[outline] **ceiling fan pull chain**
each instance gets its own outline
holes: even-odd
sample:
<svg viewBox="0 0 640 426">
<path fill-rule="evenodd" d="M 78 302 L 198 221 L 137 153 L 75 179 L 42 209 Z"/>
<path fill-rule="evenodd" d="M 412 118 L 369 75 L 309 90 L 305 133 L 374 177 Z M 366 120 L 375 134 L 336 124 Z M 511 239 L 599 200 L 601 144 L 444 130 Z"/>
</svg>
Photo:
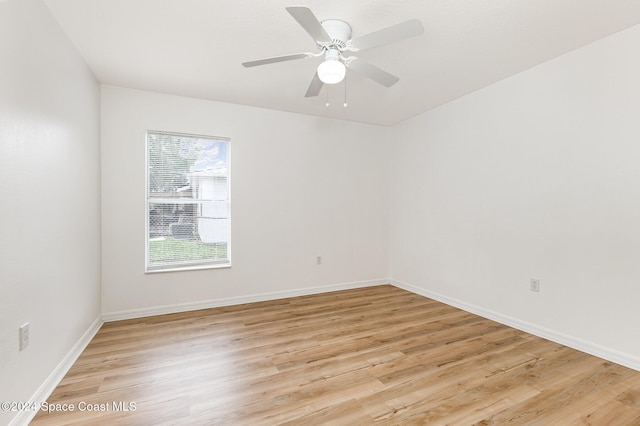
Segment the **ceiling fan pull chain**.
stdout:
<svg viewBox="0 0 640 426">
<path fill-rule="evenodd" d="M 345 73 L 344 82 L 344 101 L 343 106 L 345 109 L 348 105 L 347 100 L 347 77 Z"/>
<path fill-rule="evenodd" d="M 329 87 L 327 84 L 326 89 L 326 100 L 325 107 L 329 107 L 330 106 L 329 97 Z"/>
</svg>

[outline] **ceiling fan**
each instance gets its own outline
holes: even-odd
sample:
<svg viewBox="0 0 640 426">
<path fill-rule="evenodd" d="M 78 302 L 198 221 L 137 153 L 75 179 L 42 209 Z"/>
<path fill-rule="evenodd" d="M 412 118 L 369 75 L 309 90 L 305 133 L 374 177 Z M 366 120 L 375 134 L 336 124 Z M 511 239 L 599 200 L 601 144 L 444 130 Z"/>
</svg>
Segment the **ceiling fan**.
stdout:
<svg viewBox="0 0 640 426">
<path fill-rule="evenodd" d="M 251 67 L 292 60 L 324 56 L 324 61 L 319 65 L 304 97 L 312 97 L 318 95 L 324 84 L 336 84 L 344 79 L 347 67 L 361 74 L 386 87 L 390 87 L 399 81 L 399 78 L 355 56 L 344 56 L 350 52 L 356 52 L 423 34 L 424 30 L 422 23 L 415 19 L 404 22 L 352 39 L 352 28 L 348 23 L 341 20 L 333 19 L 319 21 L 308 7 L 302 6 L 291 6 L 285 8 L 292 16 L 314 40 L 319 50 L 318 53 L 303 52 L 241 63 L 245 67 Z"/>
</svg>

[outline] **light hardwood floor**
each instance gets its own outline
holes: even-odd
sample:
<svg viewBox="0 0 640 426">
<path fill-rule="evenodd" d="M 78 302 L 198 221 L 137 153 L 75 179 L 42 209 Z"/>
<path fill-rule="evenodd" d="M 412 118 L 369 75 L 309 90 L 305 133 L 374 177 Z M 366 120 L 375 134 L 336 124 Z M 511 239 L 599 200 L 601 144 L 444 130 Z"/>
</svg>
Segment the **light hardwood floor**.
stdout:
<svg viewBox="0 0 640 426">
<path fill-rule="evenodd" d="M 290 425 L 313 424 L 359 425 L 381 424 L 406 425 L 497 425 L 510 424 L 545 425 L 640 425 L 640 373 L 391 286 L 375 287 L 108 323 L 104 325 L 47 401 L 51 404 L 74 404 L 74 411 L 39 413 L 31 425 Z M 82 404 L 99 404 L 110 411 L 80 411 Z M 136 411 L 116 410 L 133 402 Z"/>
</svg>

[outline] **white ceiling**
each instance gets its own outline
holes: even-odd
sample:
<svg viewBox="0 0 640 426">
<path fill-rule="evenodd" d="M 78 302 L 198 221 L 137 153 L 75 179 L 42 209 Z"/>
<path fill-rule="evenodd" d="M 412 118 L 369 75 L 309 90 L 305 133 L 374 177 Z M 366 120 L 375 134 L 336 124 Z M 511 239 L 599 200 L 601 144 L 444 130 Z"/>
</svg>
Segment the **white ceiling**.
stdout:
<svg viewBox="0 0 640 426">
<path fill-rule="evenodd" d="M 233 103 L 384 125 L 394 124 L 608 35 L 640 23 L 640 0 L 309 0 L 299 3 L 287 0 L 44 0 L 101 83 Z M 310 7 L 318 19 L 341 19 L 350 23 L 355 37 L 413 18 L 419 19 L 426 29 L 423 36 L 360 52 L 358 56 L 399 77 L 399 83 L 388 89 L 351 71 L 347 74 L 348 108 L 343 108 L 344 84 L 326 86 L 317 98 L 303 97 L 321 58 L 292 61 L 251 68 L 242 67 L 241 62 L 292 53 L 315 51 L 314 41 L 286 11 L 284 7 L 301 4 Z M 325 108 L 327 86 L 331 105 Z"/>
</svg>

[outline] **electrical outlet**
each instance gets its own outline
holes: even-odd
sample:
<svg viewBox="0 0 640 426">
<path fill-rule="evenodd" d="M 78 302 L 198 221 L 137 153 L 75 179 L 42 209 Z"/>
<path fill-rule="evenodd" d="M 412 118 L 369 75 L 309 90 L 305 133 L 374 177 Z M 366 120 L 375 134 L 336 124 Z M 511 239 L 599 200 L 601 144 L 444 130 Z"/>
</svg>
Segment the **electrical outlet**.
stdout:
<svg viewBox="0 0 640 426">
<path fill-rule="evenodd" d="M 19 328 L 19 350 L 21 351 L 25 349 L 29 344 L 29 323 L 27 322 Z"/>
<path fill-rule="evenodd" d="M 322 264 L 322 256 L 317 256 L 316 261 L 316 262 L 318 265 Z"/>
<path fill-rule="evenodd" d="M 531 278 L 533 279 L 530 279 L 530 290 L 534 292 L 540 292 L 540 280 Z"/>
</svg>

